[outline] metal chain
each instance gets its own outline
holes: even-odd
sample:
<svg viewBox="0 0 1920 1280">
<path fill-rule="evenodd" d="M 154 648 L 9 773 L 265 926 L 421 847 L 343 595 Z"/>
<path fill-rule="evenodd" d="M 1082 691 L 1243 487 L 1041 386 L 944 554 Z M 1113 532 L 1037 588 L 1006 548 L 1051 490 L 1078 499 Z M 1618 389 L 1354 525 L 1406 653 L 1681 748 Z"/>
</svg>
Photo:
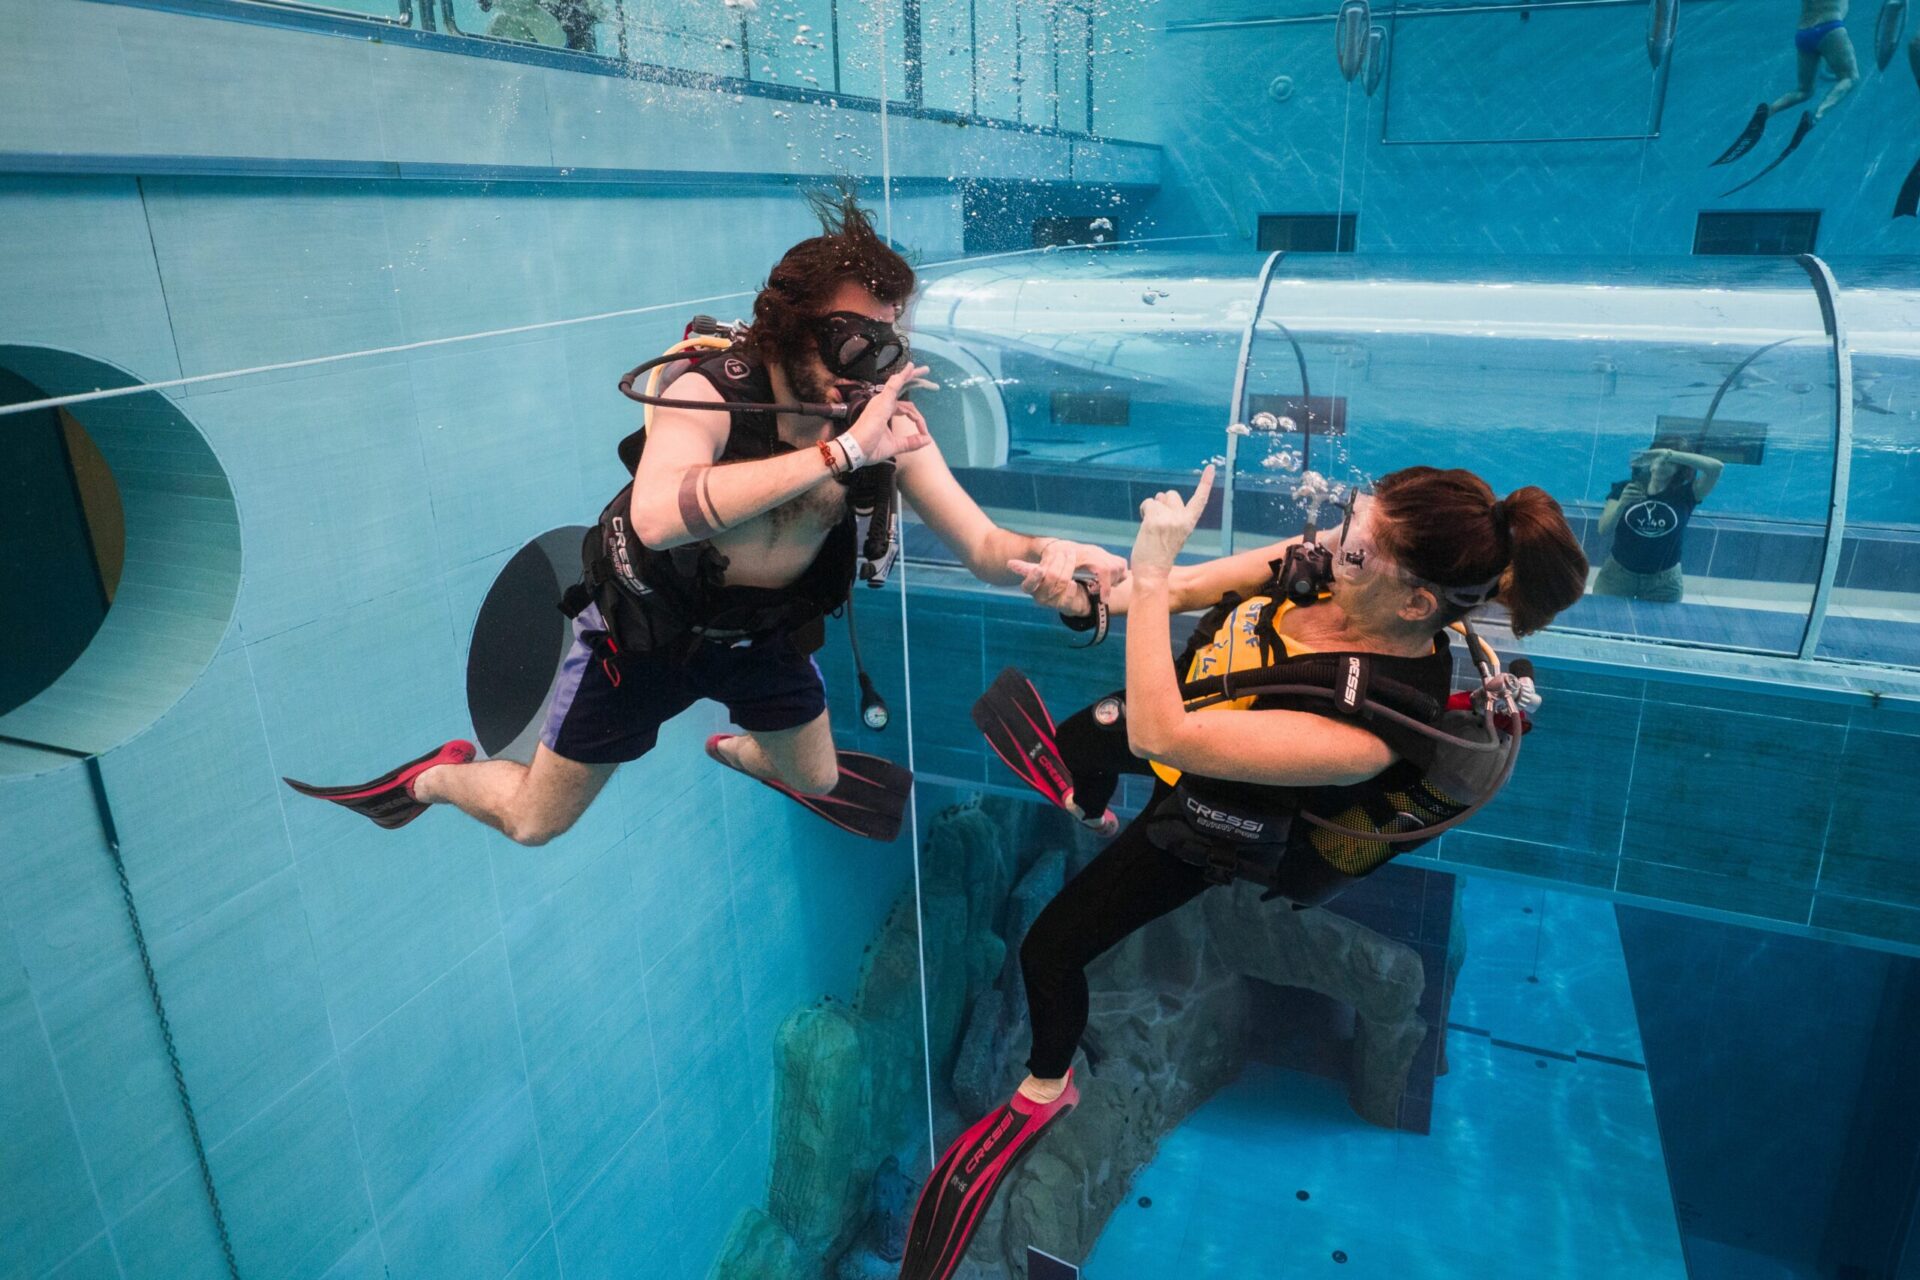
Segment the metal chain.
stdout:
<svg viewBox="0 0 1920 1280">
<path fill-rule="evenodd" d="M 132 891 L 97 758 L 91 756 L 85 761 L 133 937 L 143 968 L 150 998 L 165 1045 L 167 1057 L 230 1278 L 242 1280 L 233 1247 L 171 1028 Z"/>
</svg>

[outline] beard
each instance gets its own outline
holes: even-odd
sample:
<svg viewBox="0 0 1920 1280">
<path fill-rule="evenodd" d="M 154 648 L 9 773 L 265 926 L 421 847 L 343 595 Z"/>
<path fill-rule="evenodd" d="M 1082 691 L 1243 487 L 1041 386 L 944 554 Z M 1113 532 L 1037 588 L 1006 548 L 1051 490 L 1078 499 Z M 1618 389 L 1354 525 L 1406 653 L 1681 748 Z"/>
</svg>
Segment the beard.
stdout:
<svg viewBox="0 0 1920 1280">
<path fill-rule="evenodd" d="M 808 356 L 796 361 L 787 362 L 784 367 L 788 382 L 799 399 L 811 403 L 823 403 L 839 399 L 833 393 L 839 384 L 819 360 Z"/>
</svg>

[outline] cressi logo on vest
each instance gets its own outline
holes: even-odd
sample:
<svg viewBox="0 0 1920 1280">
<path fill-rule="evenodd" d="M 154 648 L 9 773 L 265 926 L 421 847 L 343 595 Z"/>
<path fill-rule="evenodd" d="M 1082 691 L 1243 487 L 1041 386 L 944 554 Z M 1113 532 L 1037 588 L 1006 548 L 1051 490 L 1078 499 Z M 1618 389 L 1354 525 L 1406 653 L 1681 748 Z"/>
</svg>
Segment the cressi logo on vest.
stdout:
<svg viewBox="0 0 1920 1280">
<path fill-rule="evenodd" d="M 1672 506 L 1661 500 L 1649 498 L 1630 507 L 1622 518 L 1629 532 L 1642 537 L 1653 538 L 1663 537 L 1672 532 L 1679 524 L 1679 515 Z"/>
<path fill-rule="evenodd" d="M 623 517 L 616 515 L 611 518 L 610 559 L 616 574 L 624 587 L 638 595 L 644 596 L 651 594 L 652 590 L 640 577 L 632 563 L 628 548 L 627 533 Z"/>
<path fill-rule="evenodd" d="M 748 365 L 742 360 L 736 357 L 728 357 L 723 361 L 722 368 L 725 376 L 736 381 L 744 380 L 749 374 L 750 370 Z"/>
<path fill-rule="evenodd" d="M 1266 821 L 1248 818 L 1207 805 L 1190 795 L 1184 797 L 1185 806 L 1195 823 L 1204 828 L 1241 839 L 1257 839 L 1266 828 Z"/>
</svg>

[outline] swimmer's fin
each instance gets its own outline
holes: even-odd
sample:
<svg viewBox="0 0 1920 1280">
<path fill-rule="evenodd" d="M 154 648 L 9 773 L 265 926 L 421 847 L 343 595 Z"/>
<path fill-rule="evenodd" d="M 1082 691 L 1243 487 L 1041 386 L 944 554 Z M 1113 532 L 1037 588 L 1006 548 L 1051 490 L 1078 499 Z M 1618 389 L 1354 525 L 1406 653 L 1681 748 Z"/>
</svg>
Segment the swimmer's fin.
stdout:
<svg viewBox="0 0 1920 1280">
<path fill-rule="evenodd" d="M 756 778 L 831 823 L 855 835 L 887 843 L 898 837 L 911 793 L 913 773 L 883 757 L 849 750 L 837 751 L 839 783 L 826 795 L 808 795 L 776 782 Z M 706 752 L 716 761 L 739 772 L 747 773 L 720 751 L 720 744 L 735 735 L 717 734 L 707 739 Z"/>
<path fill-rule="evenodd" d="M 471 762 L 478 752 L 473 743 L 454 739 L 431 752 L 368 782 L 334 787 L 320 787 L 285 777 L 281 780 L 301 794 L 333 802 L 363 815 L 383 828 L 398 829 L 424 813 L 430 805 L 414 798 L 411 789 L 412 781 L 428 769 L 442 764 L 463 764 Z"/>
<path fill-rule="evenodd" d="M 1073 1110 L 1080 1098 L 1069 1072 L 1063 1094 L 1051 1104 L 1037 1104 L 1019 1093 L 966 1131 L 942 1156 L 922 1190 L 910 1226 L 899 1280 L 948 1280 L 957 1269 L 997 1189 L 1050 1123 Z"/>
<path fill-rule="evenodd" d="M 1915 165 L 1909 173 L 1899 193 L 1893 214 L 1894 218 L 1920 216 L 1920 161 L 1916 161 Z"/>
<path fill-rule="evenodd" d="M 1735 141 L 1709 166 L 1713 167 L 1728 164 L 1744 156 L 1756 146 L 1762 137 L 1770 117 L 1770 105 L 1763 102 L 1757 106 L 1749 121 Z"/>
<path fill-rule="evenodd" d="M 1110 810 L 1094 818 L 1085 817 L 1073 802 L 1073 778 L 1059 750 L 1055 725 L 1041 697 L 1028 678 L 1016 668 L 1006 667 L 973 706 L 972 718 L 994 751 L 1022 780 L 1056 806 L 1072 813 L 1101 835 L 1112 835 L 1118 824 Z"/>
<path fill-rule="evenodd" d="M 1776 158 L 1748 179 L 1725 192 L 1721 193 L 1721 199 L 1730 196 L 1752 185 L 1777 167 L 1793 153 L 1812 129 L 1814 123 L 1812 112 L 1804 112 L 1789 142 Z"/>
</svg>

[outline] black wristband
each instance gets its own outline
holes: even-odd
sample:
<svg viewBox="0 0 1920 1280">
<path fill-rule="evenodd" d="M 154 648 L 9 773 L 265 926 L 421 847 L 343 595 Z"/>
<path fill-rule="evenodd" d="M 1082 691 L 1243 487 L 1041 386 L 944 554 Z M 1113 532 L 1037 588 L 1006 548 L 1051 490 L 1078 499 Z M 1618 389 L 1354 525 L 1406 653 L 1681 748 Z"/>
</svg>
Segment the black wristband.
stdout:
<svg viewBox="0 0 1920 1280">
<path fill-rule="evenodd" d="M 1093 583 L 1077 575 L 1075 579 L 1084 590 L 1089 606 L 1089 613 L 1084 616 L 1060 614 L 1061 620 L 1070 630 L 1081 633 L 1091 633 L 1091 638 L 1083 645 L 1076 647 L 1091 647 L 1104 641 L 1108 633 L 1110 616 L 1107 604 Z"/>
<path fill-rule="evenodd" d="M 1064 625 L 1069 629 L 1076 632 L 1085 632 L 1093 630 L 1099 623 L 1094 611 L 1090 611 L 1087 615 L 1072 615 L 1063 613 L 1059 615 Z"/>
</svg>

